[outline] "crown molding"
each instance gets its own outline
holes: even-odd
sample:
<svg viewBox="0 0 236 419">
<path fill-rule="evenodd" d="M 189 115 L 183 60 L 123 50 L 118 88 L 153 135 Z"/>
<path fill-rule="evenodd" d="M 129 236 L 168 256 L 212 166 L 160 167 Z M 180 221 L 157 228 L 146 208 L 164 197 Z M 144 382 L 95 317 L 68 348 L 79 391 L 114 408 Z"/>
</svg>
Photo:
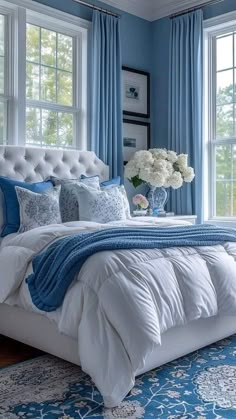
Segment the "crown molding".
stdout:
<svg viewBox="0 0 236 419">
<path fill-rule="evenodd" d="M 199 6 L 202 4 L 206 3 L 206 0 L 177 0 L 179 1 L 173 0 L 159 0 L 158 5 L 156 1 L 157 0 L 154 0 L 155 5 L 154 9 L 154 13 L 151 17 L 150 15 L 152 21 L 168 16 L 172 14 L 178 13 L 184 10 L 191 8 L 195 6 Z"/>
<path fill-rule="evenodd" d="M 111 6 L 144 19 L 149 20 L 150 20 L 150 4 L 152 8 L 152 6 L 153 0 L 102 0 L 104 4 L 105 3 Z M 154 0 L 155 3 L 156 0 Z"/>
<path fill-rule="evenodd" d="M 124 11 L 132 14 L 149 21 L 154 21 L 161 18 L 177 13 L 189 8 L 203 4 L 207 1 L 205 0 L 101 0 L 105 3 L 111 6 Z"/>
</svg>

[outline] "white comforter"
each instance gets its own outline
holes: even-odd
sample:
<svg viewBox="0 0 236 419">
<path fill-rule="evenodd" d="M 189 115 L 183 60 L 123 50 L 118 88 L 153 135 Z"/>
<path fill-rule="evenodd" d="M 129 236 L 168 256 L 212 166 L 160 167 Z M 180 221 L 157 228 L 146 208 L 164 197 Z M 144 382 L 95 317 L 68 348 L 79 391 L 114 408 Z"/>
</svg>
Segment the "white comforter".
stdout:
<svg viewBox="0 0 236 419">
<path fill-rule="evenodd" d="M 188 248 L 177 248 L 161 250 L 122 250 L 100 252 L 90 257 L 84 264 L 78 276 L 66 294 L 62 307 L 52 313 L 43 313 L 57 323 L 59 331 L 78 340 L 78 349 L 82 367 L 92 378 L 101 392 L 107 407 L 117 406 L 134 385 L 135 376 L 145 364 L 146 360 L 157 346 L 161 344 L 161 334 L 172 327 L 179 326 L 196 319 L 210 317 L 217 314 L 236 315 L 236 243 L 227 243 L 223 246 Z M 121 224 L 119 223 L 104 225 L 80 222 L 39 228 L 26 233 L 12 236 L 2 243 L 0 249 L 0 303 L 16 304 L 28 310 L 42 313 L 32 304 L 27 285 L 24 280 L 32 270 L 31 259 L 51 242 L 63 236 L 89 229 L 93 230 Z M 127 225 L 156 223 L 160 226 L 173 226 L 187 223 L 144 218 L 121 223 Z"/>
</svg>

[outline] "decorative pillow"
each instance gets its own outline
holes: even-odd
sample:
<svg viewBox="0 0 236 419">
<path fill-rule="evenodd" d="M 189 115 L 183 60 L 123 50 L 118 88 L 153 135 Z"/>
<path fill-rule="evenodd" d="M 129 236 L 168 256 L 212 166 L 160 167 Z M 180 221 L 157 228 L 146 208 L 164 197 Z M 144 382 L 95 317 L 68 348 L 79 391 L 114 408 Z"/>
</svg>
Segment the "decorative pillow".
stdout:
<svg viewBox="0 0 236 419">
<path fill-rule="evenodd" d="M 24 232 L 41 226 L 61 223 L 61 219 L 59 201 L 61 186 L 58 186 L 49 190 L 44 193 L 35 193 L 20 187 L 16 186 L 16 192 L 19 204 L 20 210 L 20 225 L 19 232 L 23 233 Z"/>
<path fill-rule="evenodd" d="M 73 179 L 61 179 L 54 177 L 50 177 L 50 181 L 51 180 L 55 186 L 61 185 L 60 203 L 60 207 L 62 222 L 66 222 L 75 221 L 79 220 L 79 208 L 77 194 L 74 188 L 74 184 L 75 185 L 87 184 L 85 180 Z M 91 180 L 89 187 L 93 185 L 94 189 L 100 189 L 99 181 L 99 177 L 97 176 L 93 178 L 93 183 Z"/>
<path fill-rule="evenodd" d="M 81 182 L 87 186 L 97 189 L 100 189 L 99 176 L 97 175 L 89 177 L 85 176 L 86 175 L 81 175 L 80 180 Z"/>
<path fill-rule="evenodd" d="M 4 205 L 3 193 L 2 192 L 0 187 L 0 238 L 1 236 L 1 235 L 4 223 L 3 205 Z"/>
<path fill-rule="evenodd" d="M 30 183 L 22 182 L 10 179 L 6 177 L 0 177 L 0 188 L 2 192 L 3 198 L 3 211 L 4 221 L 3 228 L 1 233 L 1 237 L 5 237 L 9 234 L 14 233 L 18 231 L 20 225 L 20 221 L 19 206 L 15 189 L 16 186 L 32 191 L 32 192 L 41 193 L 53 187 L 52 182 L 46 182 Z"/>
<path fill-rule="evenodd" d="M 125 212 L 126 217 L 127 219 L 131 218 L 130 207 L 129 201 L 127 195 L 126 190 L 124 186 L 125 185 L 116 186 L 118 185 L 112 184 L 101 188 L 101 190 L 107 190 L 109 188 L 118 188 L 118 189 L 122 195 Z"/>
<path fill-rule="evenodd" d="M 127 219 L 131 218 L 130 206 L 128 198 L 125 187 L 123 186 L 125 185 L 120 185 L 122 186 L 118 187 L 120 190 L 123 197 L 123 201 L 125 210 L 126 217 Z"/>
<path fill-rule="evenodd" d="M 101 187 L 114 186 L 114 185 L 119 186 L 121 185 L 121 180 L 120 176 L 118 176 L 116 177 L 111 179 L 107 181 L 102 182 L 100 185 Z"/>
<path fill-rule="evenodd" d="M 80 218 L 81 221 L 93 221 L 99 223 L 107 223 L 112 221 L 125 220 L 126 218 L 123 197 L 121 191 L 117 188 L 114 187 L 106 188 L 103 190 L 97 190 L 83 186 L 79 186 L 75 186 L 75 191 L 77 191 L 79 204 Z"/>
</svg>

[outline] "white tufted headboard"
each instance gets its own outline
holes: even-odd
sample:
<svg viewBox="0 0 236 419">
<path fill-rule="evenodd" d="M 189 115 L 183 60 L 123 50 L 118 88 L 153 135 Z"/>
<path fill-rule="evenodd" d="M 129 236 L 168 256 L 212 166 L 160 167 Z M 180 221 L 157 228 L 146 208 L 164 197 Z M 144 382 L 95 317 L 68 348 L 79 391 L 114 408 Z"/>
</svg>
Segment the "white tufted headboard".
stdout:
<svg viewBox="0 0 236 419">
<path fill-rule="evenodd" d="M 42 148 L 13 146 L 0 146 L 0 176 L 4 176 L 21 181 L 32 182 L 42 181 L 51 176 L 62 178 L 79 178 L 81 174 L 88 176 L 99 175 L 101 182 L 109 179 L 109 167 L 103 163 L 100 159 L 98 159 L 94 152 L 73 150 L 63 150 Z M 0 190 L 0 233 L 3 223 L 3 219 L 2 194 Z"/>
<path fill-rule="evenodd" d="M 109 180 L 109 167 L 104 164 L 101 160 L 97 158 L 94 152 L 73 150 L 63 150 L 31 147 L 9 146 L 0 146 L 0 176 L 4 176 L 21 181 L 34 182 L 45 180 L 48 176 L 54 176 L 62 178 L 79 178 L 81 174 L 88 176 L 99 175 L 100 181 Z"/>
</svg>

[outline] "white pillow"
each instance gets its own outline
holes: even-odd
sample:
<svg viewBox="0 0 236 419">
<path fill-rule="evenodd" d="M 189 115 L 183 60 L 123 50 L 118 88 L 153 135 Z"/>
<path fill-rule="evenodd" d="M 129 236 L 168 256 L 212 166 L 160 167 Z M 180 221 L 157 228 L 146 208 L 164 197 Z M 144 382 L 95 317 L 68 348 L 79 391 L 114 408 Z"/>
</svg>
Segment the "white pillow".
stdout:
<svg viewBox="0 0 236 419">
<path fill-rule="evenodd" d="M 61 219 L 59 201 L 61 186 L 58 186 L 48 190 L 44 193 L 36 193 L 20 187 L 15 187 L 16 192 L 20 210 L 20 225 L 19 232 L 21 233 L 41 226 L 53 224 L 57 224 L 61 223 Z"/>
<path fill-rule="evenodd" d="M 91 221 L 99 223 L 107 223 L 113 221 L 125 220 L 126 216 L 123 195 L 118 187 L 106 188 L 102 190 L 96 190 L 85 186 L 73 185 L 77 193 L 79 206 L 79 219 L 82 221 Z"/>
</svg>

